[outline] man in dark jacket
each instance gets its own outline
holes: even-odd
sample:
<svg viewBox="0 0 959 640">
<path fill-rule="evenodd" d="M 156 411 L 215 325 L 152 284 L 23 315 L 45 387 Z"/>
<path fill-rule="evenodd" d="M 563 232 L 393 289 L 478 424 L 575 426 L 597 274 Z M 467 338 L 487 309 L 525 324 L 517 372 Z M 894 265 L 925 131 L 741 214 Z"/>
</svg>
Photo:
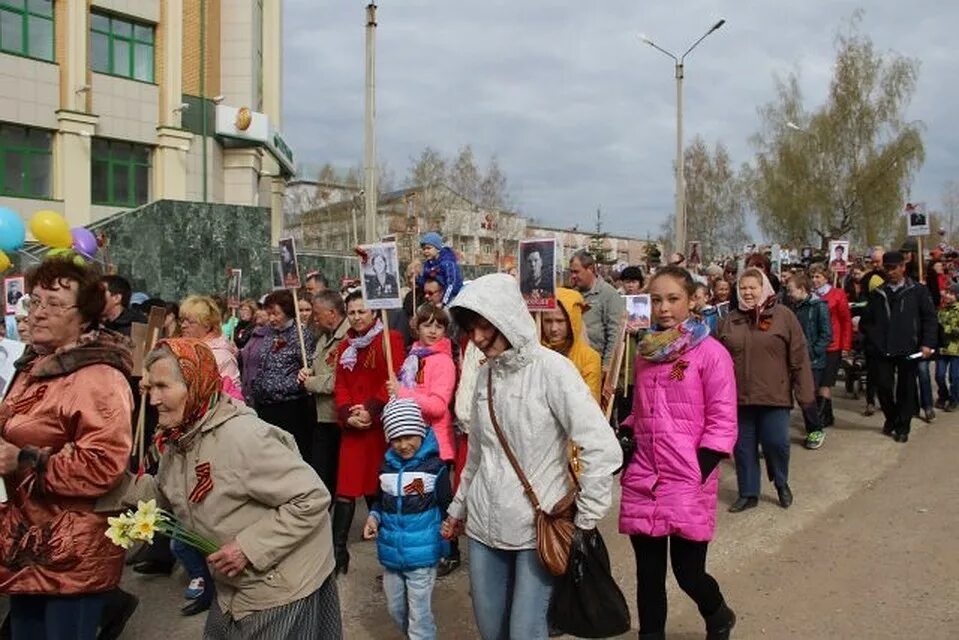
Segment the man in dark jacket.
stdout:
<svg viewBox="0 0 959 640">
<path fill-rule="evenodd" d="M 883 432 L 900 442 L 907 442 L 916 401 L 916 380 L 919 358 L 929 358 L 937 345 L 937 316 L 927 288 L 906 277 L 906 265 L 901 252 L 886 252 L 882 259 L 888 280 L 869 294 L 867 307 L 860 321 L 860 327 L 865 333 L 880 404 L 885 417 Z"/>
<path fill-rule="evenodd" d="M 147 320 L 141 312 L 130 308 L 130 301 L 132 294 L 132 287 L 127 279 L 118 275 L 113 274 L 104 276 L 101 280 L 105 289 L 106 303 L 101 321 L 105 328 L 118 332 L 128 337 L 131 337 L 131 326 L 134 322 L 146 324 Z"/>
</svg>

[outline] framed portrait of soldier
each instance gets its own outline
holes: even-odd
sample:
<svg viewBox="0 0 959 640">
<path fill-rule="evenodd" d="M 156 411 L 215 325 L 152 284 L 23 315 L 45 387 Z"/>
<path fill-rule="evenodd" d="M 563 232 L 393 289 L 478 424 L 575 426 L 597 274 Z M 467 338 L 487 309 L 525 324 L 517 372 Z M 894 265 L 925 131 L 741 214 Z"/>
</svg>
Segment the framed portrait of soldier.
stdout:
<svg viewBox="0 0 959 640">
<path fill-rule="evenodd" d="M 833 240 L 829 242 L 829 269 L 838 276 L 843 276 L 849 271 L 849 241 L 841 240 Z"/>
<path fill-rule="evenodd" d="M 4 288 L 5 312 L 8 316 L 16 313 L 17 304 L 23 296 L 25 292 L 25 280 L 24 276 L 19 275 L 4 278 Z"/>
<path fill-rule="evenodd" d="M 292 289 L 299 289 L 301 285 L 294 237 L 279 239 L 280 264 L 281 262 L 283 288 Z"/>
<path fill-rule="evenodd" d="M 237 309 L 240 305 L 241 297 L 242 269 L 230 269 L 230 277 L 228 285 L 228 293 L 227 298 L 228 308 L 233 309 Z"/>
<path fill-rule="evenodd" d="M 361 264 L 361 282 L 363 297 L 368 308 L 376 310 L 383 309 L 396 309 L 402 307 L 402 302 L 400 288 L 401 279 L 399 269 L 398 250 L 395 241 L 375 244 L 363 245 L 359 248 Z"/>
<path fill-rule="evenodd" d="M 15 373 L 14 363 L 23 355 L 26 345 L 25 343 L 5 338 L 0 341 L 0 400 L 6 395 Z"/>
<path fill-rule="evenodd" d="M 698 266 L 702 264 L 701 249 L 701 243 L 698 241 L 690 241 L 688 244 L 686 259 L 688 266 Z"/>
<path fill-rule="evenodd" d="M 519 246 L 519 280 L 521 292 L 529 310 L 534 311 L 550 310 L 556 308 L 556 257 L 557 253 L 555 239 L 533 239 L 520 241 Z"/>
<path fill-rule="evenodd" d="M 911 237 L 928 235 L 931 231 L 929 216 L 926 211 L 925 203 L 907 203 L 903 212 L 904 217 L 907 219 L 907 235 Z"/>
<path fill-rule="evenodd" d="M 651 299 L 649 294 L 636 294 L 623 296 L 627 313 L 627 329 L 649 329 L 651 325 Z"/>
</svg>

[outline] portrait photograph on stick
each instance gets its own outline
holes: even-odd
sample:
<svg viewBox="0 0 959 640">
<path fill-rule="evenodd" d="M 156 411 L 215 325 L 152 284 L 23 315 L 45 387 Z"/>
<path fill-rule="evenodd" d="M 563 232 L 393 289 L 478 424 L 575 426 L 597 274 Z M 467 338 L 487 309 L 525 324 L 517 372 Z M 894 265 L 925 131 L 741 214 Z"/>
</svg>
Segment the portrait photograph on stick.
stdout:
<svg viewBox="0 0 959 640">
<path fill-rule="evenodd" d="M 282 278 L 282 288 L 293 289 L 299 289 L 301 285 L 294 237 L 279 239 L 279 247 Z"/>
<path fill-rule="evenodd" d="M 360 255 L 362 275 L 361 281 L 363 297 L 368 307 L 375 310 L 400 308 L 402 304 L 399 285 L 399 267 L 397 246 L 395 242 L 387 242 L 360 246 L 357 251 Z"/>
<path fill-rule="evenodd" d="M 519 280 L 521 292 L 529 310 L 533 311 L 554 309 L 556 305 L 556 239 L 536 239 L 520 241 L 519 246 Z"/>
</svg>

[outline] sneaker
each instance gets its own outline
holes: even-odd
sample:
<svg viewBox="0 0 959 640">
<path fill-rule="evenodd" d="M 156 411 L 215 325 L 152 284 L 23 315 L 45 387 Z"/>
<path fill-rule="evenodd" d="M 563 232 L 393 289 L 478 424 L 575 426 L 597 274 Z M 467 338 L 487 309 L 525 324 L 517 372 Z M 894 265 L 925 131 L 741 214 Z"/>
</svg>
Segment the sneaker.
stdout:
<svg viewBox="0 0 959 640">
<path fill-rule="evenodd" d="M 452 556 L 447 558 L 442 558 L 439 563 L 437 569 L 437 577 L 445 577 L 461 566 L 461 559 L 457 556 Z"/>
<path fill-rule="evenodd" d="M 934 409 L 930 408 L 925 410 L 924 411 L 924 418 L 926 422 L 930 424 L 936 420 L 936 414 Z"/>
<path fill-rule="evenodd" d="M 948 412 L 949 413 L 956 411 L 956 410 L 959 406 L 958 404 L 954 402 L 950 402 L 944 407 L 944 412 Z"/>
<path fill-rule="evenodd" d="M 807 449 L 814 450 L 819 448 L 823 445 L 825 434 L 821 429 L 807 434 L 804 445 Z"/>
<path fill-rule="evenodd" d="M 204 578 L 200 577 L 191 579 L 184 592 L 184 597 L 189 600 L 194 600 L 200 597 L 205 592 L 205 583 Z"/>
<path fill-rule="evenodd" d="M 867 404 L 865 410 L 863 411 L 863 415 L 867 417 L 874 415 L 876 411 L 876 409 L 875 405 L 871 404 Z"/>
</svg>

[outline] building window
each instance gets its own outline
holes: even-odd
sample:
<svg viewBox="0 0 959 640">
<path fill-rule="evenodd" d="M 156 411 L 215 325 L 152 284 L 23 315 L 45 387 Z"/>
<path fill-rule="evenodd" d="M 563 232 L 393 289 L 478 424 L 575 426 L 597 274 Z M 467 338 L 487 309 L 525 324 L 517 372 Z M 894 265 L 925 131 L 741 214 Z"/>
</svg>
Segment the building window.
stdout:
<svg viewBox="0 0 959 640">
<path fill-rule="evenodd" d="M 149 198 L 150 147 L 142 145 L 96 138 L 92 145 L 92 203 L 113 206 L 136 206 L 146 203 Z"/>
<path fill-rule="evenodd" d="M 94 71 L 149 82 L 154 82 L 154 26 L 143 23 L 139 23 L 100 13 L 91 12 L 91 66 Z"/>
<path fill-rule="evenodd" d="M 49 61 L 53 61 L 54 43 L 54 21 L 52 0 L 0 0 L 0 51 Z"/>
<path fill-rule="evenodd" d="M 12 196 L 50 198 L 50 193 L 52 158 L 51 146 L 52 138 L 51 132 L 44 130 L 5 124 L 0 124 L 0 182 L 0 194 Z"/>
</svg>

